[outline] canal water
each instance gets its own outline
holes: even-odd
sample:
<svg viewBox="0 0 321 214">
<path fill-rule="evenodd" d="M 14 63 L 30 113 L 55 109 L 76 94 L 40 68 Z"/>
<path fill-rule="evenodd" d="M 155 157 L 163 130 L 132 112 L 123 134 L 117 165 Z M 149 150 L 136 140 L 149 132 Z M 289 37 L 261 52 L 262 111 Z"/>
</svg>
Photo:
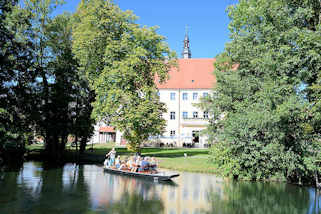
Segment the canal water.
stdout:
<svg viewBox="0 0 321 214">
<path fill-rule="evenodd" d="M 0 172 L 0 214 L 18 214 L 22 213 L 31 214 L 104 214 L 128 214 L 132 213 L 143 214 L 210 214 L 269 214 L 321 214 L 321 201 L 317 192 L 312 188 L 302 188 L 282 183 L 267 183 L 233 182 L 222 179 L 213 175 L 194 173 L 183 173 L 171 183 L 159 183 L 142 179 L 110 174 L 103 171 L 102 166 L 92 165 L 83 165 L 67 164 L 60 168 L 49 168 L 38 162 L 26 162 L 20 170 L 13 172 Z"/>
</svg>

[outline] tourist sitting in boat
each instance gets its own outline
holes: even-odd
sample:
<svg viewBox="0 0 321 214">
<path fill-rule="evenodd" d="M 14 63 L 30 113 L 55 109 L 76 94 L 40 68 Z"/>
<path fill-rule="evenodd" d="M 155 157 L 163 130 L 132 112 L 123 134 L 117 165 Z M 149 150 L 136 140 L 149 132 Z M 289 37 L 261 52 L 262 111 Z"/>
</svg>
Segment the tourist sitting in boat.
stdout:
<svg viewBox="0 0 321 214">
<path fill-rule="evenodd" d="M 126 161 L 127 167 L 130 171 L 133 167 L 134 159 L 133 157 L 132 157 L 131 156 L 127 162 Z"/>
<path fill-rule="evenodd" d="M 118 155 L 115 161 L 115 165 L 117 169 L 120 167 L 121 163 L 120 156 Z"/>
<path fill-rule="evenodd" d="M 142 159 L 141 163 L 140 161 L 140 166 L 138 170 L 139 172 L 148 171 L 149 169 L 149 157 L 144 157 L 146 158 Z"/>
<path fill-rule="evenodd" d="M 150 169 L 152 172 L 153 174 L 153 172 L 157 172 L 157 162 L 155 157 L 152 157 L 150 163 Z"/>
<path fill-rule="evenodd" d="M 139 167 L 140 167 L 140 164 L 142 160 L 142 157 L 138 156 L 137 157 L 135 163 L 134 163 L 132 168 L 131 171 L 132 172 L 137 172 Z"/>
<path fill-rule="evenodd" d="M 121 170 L 127 170 L 128 168 L 125 161 L 121 161 L 121 163 L 118 169 Z"/>
</svg>

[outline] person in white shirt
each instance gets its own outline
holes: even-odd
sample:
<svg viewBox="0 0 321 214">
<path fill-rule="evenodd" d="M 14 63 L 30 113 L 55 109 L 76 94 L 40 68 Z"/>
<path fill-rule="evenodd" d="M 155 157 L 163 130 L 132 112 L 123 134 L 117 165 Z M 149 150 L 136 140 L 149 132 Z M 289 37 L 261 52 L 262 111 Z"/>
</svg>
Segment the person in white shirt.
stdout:
<svg viewBox="0 0 321 214">
<path fill-rule="evenodd" d="M 112 166 L 114 166 L 116 154 L 115 148 L 113 147 L 111 151 L 107 154 L 106 153 L 106 157 L 109 157 L 109 164 L 110 168 Z"/>
</svg>

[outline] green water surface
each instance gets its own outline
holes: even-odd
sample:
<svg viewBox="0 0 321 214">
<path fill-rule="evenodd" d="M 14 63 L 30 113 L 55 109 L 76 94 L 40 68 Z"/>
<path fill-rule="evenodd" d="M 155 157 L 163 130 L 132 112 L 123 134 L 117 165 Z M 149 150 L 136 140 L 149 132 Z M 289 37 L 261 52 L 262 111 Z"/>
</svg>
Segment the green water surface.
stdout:
<svg viewBox="0 0 321 214">
<path fill-rule="evenodd" d="M 267 183 L 233 182 L 219 178 L 213 175 L 194 173 L 180 173 L 179 177 L 174 179 L 174 182 L 160 183 L 142 179 L 105 173 L 100 165 L 83 165 L 67 164 L 60 168 L 50 168 L 38 162 L 25 162 L 20 170 L 0 172 L 0 214 L 18 214 L 22 213 L 31 214 L 88 214 L 97 213 L 128 214 L 132 213 L 143 214 L 154 214 L 158 213 L 173 214 L 198 214 L 202 213 L 229 214 L 253 214 L 314 214 L 321 213 L 319 195 L 313 188 L 299 187 L 282 183 Z"/>
</svg>

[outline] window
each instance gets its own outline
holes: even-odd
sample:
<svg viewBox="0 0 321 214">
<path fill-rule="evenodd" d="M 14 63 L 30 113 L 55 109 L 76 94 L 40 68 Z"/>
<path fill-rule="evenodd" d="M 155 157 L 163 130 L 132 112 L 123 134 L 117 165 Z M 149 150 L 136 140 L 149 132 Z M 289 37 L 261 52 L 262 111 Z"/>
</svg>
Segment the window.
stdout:
<svg viewBox="0 0 321 214">
<path fill-rule="evenodd" d="M 183 100 L 187 100 L 188 98 L 188 94 L 187 93 L 183 93 Z"/>
<path fill-rule="evenodd" d="M 187 119 L 188 117 L 188 112 L 183 112 L 183 119 Z"/>
<path fill-rule="evenodd" d="M 203 95 L 203 97 L 208 97 L 208 93 L 206 92 L 204 92 Z"/>
<path fill-rule="evenodd" d="M 213 94 L 213 98 L 216 98 L 214 99 L 218 98 L 218 94 L 217 91 L 214 91 Z"/>
<path fill-rule="evenodd" d="M 170 112 L 170 118 L 171 120 L 175 120 L 175 112 Z"/>
<path fill-rule="evenodd" d="M 159 98 L 160 96 L 160 92 L 158 90 L 157 95 Z"/>
<path fill-rule="evenodd" d="M 197 100 L 198 98 L 198 93 L 193 93 L 193 100 Z"/>
<path fill-rule="evenodd" d="M 175 136 L 175 130 L 171 130 L 170 132 L 170 136 L 173 137 Z"/>
<path fill-rule="evenodd" d="M 208 112 L 206 111 L 204 112 L 203 113 L 203 118 L 208 119 L 209 117 L 208 116 Z"/>
<path fill-rule="evenodd" d="M 171 92 L 173 93 L 170 93 L 170 100 L 175 100 L 175 93 Z"/>
<path fill-rule="evenodd" d="M 193 112 L 193 118 L 198 118 L 198 112 Z"/>
</svg>

